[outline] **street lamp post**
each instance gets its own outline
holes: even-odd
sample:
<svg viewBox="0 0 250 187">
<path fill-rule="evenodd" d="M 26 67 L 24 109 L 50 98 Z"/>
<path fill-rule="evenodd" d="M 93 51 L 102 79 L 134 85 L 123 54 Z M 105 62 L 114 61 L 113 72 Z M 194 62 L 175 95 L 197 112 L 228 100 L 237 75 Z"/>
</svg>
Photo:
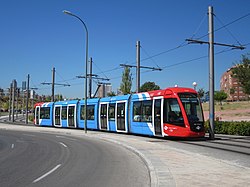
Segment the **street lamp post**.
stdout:
<svg viewBox="0 0 250 187">
<path fill-rule="evenodd" d="M 193 82 L 194 91 L 195 89 L 196 91 L 197 82 Z"/>
<path fill-rule="evenodd" d="M 81 18 L 74 14 L 69 11 L 65 10 L 62 12 L 68 15 L 72 16 L 76 18 L 83 24 L 86 31 L 86 53 L 85 68 L 85 101 L 84 114 L 85 118 L 84 121 L 84 125 L 85 133 L 87 133 L 87 69 L 88 65 L 87 67 L 88 61 L 88 30 L 86 25 Z"/>
</svg>

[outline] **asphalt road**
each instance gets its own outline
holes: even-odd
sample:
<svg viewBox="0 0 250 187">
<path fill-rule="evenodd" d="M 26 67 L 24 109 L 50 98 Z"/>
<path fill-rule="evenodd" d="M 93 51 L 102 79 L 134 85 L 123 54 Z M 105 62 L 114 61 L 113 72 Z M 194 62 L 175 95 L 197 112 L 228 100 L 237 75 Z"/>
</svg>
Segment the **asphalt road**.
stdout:
<svg viewBox="0 0 250 187">
<path fill-rule="evenodd" d="M 0 129 L 0 186 L 57 186 L 100 186 L 104 187 L 121 186 L 150 186 L 150 180 L 148 170 L 144 162 L 136 155 L 132 152 L 118 145 L 95 139 L 94 140 L 87 137 L 72 137 L 48 132 L 44 131 L 39 133 L 26 131 L 10 131 L 6 129 Z"/>
<path fill-rule="evenodd" d="M 116 184 L 109 185 L 108 181 L 102 184 L 99 180 L 96 184 L 98 186 L 121 186 L 125 183 L 126 186 L 149 186 L 148 182 L 153 186 L 207 186 L 208 184 L 212 186 L 250 186 L 249 178 L 250 174 L 250 136 L 240 136 L 220 135 L 216 134 L 215 140 L 210 140 L 206 138 L 200 139 L 188 139 L 156 138 L 130 135 L 113 133 L 108 133 L 96 131 L 89 131 L 86 135 L 82 130 L 70 129 L 36 127 L 32 125 L 22 125 L 4 124 L 0 119 L 0 155 L 2 155 L 3 143 L 1 140 L 1 132 L 8 129 L 14 131 L 17 129 L 23 130 L 22 134 L 26 137 L 32 137 L 33 133 L 43 133 L 43 139 L 48 140 L 47 136 L 55 137 L 51 141 L 57 145 L 60 144 L 62 148 L 71 144 L 86 142 L 90 139 L 95 142 L 110 142 L 111 146 L 118 151 L 120 151 L 120 146 L 123 146 L 140 156 L 147 165 L 148 171 L 143 164 L 141 165 L 145 168 L 138 171 L 139 175 L 132 175 L 137 177 L 142 175 L 142 180 L 145 179 L 145 185 L 138 181 L 141 179 L 131 179 L 136 181 L 135 183 L 125 181 L 121 182 L 112 179 Z M 57 162 L 51 168 L 37 174 L 32 179 L 31 186 L 48 186 L 49 183 L 43 182 L 43 180 L 50 180 L 49 177 L 54 177 L 61 169 L 63 161 L 58 160 L 57 155 Z M 60 179 L 67 176 L 66 181 L 62 186 L 77 186 L 79 183 L 66 183 L 72 179 L 65 174 L 61 174 L 63 177 L 55 176 Z M 0 186 L 2 186 L 1 164 L 0 161 Z M 92 184 L 86 183 L 80 183 L 81 186 L 95 186 Z M 131 167 L 130 172 L 135 172 L 134 168 L 139 169 L 137 165 Z M 13 148 L 13 143 L 8 142 L 8 148 Z M 149 171 L 150 181 L 147 174 L 139 173 Z M 104 174 L 98 171 L 96 176 Z M 44 179 L 40 177 L 47 175 Z M 104 148 L 104 151 L 111 151 Z M 20 140 L 14 140 L 18 143 Z M 124 177 L 127 174 L 123 173 Z M 116 144 L 117 148 L 114 147 Z M 131 152 L 130 154 L 134 156 Z"/>
</svg>

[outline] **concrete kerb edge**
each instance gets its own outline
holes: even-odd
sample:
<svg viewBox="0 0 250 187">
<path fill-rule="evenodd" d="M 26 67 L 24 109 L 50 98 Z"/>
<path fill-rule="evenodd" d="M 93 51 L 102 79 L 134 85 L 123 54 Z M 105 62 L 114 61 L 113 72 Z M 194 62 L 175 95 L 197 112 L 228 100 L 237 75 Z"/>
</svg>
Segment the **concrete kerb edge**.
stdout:
<svg viewBox="0 0 250 187">
<path fill-rule="evenodd" d="M 95 138 L 101 139 L 105 141 L 111 142 L 120 145 L 133 152 L 142 159 L 142 160 L 145 164 L 149 171 L 150 179 L 150 186 L 153 187 L 158 187 L 159 185 L 158 181 L 158 177 L 154 168 L 150 160 L 147 159 L 140 151 L 133 147 L 117 141 L 108 139 L 101 137 L 97 137 Z"/>
</svg>

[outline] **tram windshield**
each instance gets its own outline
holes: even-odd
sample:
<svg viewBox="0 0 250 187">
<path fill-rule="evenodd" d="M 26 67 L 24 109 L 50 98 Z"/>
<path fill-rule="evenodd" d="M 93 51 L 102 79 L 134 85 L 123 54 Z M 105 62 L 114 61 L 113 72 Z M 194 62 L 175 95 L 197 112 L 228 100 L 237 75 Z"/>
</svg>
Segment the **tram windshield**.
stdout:
<svg viewBox="0 0 250 187">
<path fill-rule="evenodd" d="M 196 94 L 188 93 L 182 93 L 178 94 L 183 105 L 185 109 L 186 114 L 188 118 L 189 123 L 192 123 L 203 122 L 203 118 L 202 109 L 199 101 Z"/>
<path fill-rule="evenodd" d="M 184 121 L 180 107 L 177 99 L 175 98 L 164 99 L 164 115 L 163 117 L 164 123 L 167 123 L 179 126 L 185 126 Z"/>
</svg>

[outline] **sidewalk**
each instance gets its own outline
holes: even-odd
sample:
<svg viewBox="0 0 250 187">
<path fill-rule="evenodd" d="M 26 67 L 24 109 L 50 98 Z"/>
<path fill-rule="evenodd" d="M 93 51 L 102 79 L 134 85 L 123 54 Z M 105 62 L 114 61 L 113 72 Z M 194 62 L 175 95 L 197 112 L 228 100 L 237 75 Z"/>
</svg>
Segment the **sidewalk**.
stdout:
<svg viewBox="0 0 250 187">
<path fill-rule="evenodd" d="M 61 134 L 67 136 L 75 136 L 79 137 L 86 136 L 96 138 L 105 141 L 113 142 L 121 145 L 131 150 L 142 158 L 149 168 L 151 179 L 151 186 L 154 187 L 158 186 L 162 187 L 169 186 L 176 186 L 180 187 L 193 186 L 242 186 L 250 186 L 250 168 L 243 167 L 221 160 L 188 151 L 181 150 L 178 147 L 174 148 L 168 145 L 168 140 L 145 137 L 122 134 L 109 133 L 96 131 L 90 131 L 86 134 L 80 130 L 69 129 L 49 128 L 29 126 L 20 126 L 0 124 L 0 129 L 21 130 L 37 132 L 41 132 L 45 131 L 51 133 Z"/>
<path fill-rule="evenodd" d="M 152 186 L 158 186 L 162 187 L 167 186 L 179 186 L 183 187 L 190 186 L 242 186 L 250 186 L 250 168 L 241 167 L 233 164 L 227 163 L 217 159 L 194 153 L 182 150 L 168 146 L 168 142 L 165 140 L 142 137 L 104 133 L 92 132 L 87 136 L 94 136 L 98 135 L 98 137 L 107 141 L 111 141 L 127 146 L 145 159 L 149 166 L 152 178 Z"/>
</svg>

